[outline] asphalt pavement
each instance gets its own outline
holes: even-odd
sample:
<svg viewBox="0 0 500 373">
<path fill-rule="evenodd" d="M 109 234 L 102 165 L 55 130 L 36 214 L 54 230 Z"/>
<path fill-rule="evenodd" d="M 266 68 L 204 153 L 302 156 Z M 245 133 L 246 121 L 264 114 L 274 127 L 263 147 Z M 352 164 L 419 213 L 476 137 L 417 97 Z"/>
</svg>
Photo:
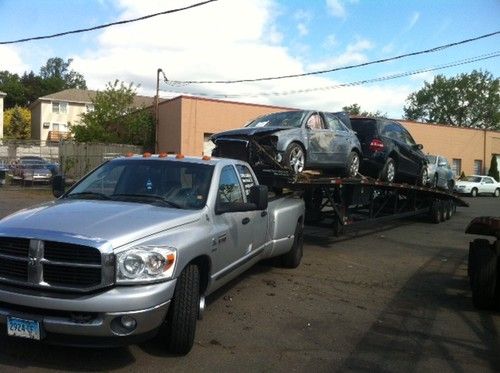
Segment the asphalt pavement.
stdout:
<svg viewBox="0 0 500 373">
<path fill-rule="evenodd" d="M 434 225 L 423 219 L 406 219 L 360 231 L 349 231 L 342 237 L 334 238 L 328 225 L 306 227 L 303 262 L 299 268 L 292 270 L 273 267 L 271 263 L 260 263 L 238 278 L 209 297 L 204 319 L 198 323 L 195 346 L 187 356 L 180 357 L 166 354 L 164 341 L 158 339 L 139 345 L 110 349 L 87 349 L 44 345 L 23 340 L 0 337 L 0 371 L 46 372 L 91 371 L 137 372 L 334 372 L 354 371 L 407 372 L 492 372 L 500 370 L 500 313 L 474 310 L 467 275 L 467 258 L 468 242 L 474 237 L 464 234 L 465 227 L 473 217 L 483 215 L 500 216 L 500 197 L 464 198 L 471 206 L 467 208 L 459 208 L 451 220 Z M 8 190 L 0 188 L 0 216 L 51 197 L 47 191 Z"/>
</svg>

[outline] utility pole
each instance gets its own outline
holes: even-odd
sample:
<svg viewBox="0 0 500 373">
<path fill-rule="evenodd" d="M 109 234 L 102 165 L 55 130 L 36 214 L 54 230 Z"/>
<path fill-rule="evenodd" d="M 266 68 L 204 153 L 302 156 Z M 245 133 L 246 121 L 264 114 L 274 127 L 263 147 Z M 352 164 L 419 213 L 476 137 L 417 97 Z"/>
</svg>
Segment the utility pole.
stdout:
<svg viewBox="0 0 500 373">
<path fill-rule="evenodd" d="M 162 69 L 158 67 L 157 72 L 157 81 L 156 88 L 155 103 L 154 101 L 155 107 L 155 153 L 159 153 L 159 145 L 158 141 L 159 127 L 159 88 L 160 74 L 162 71 Z"/>
</svg>

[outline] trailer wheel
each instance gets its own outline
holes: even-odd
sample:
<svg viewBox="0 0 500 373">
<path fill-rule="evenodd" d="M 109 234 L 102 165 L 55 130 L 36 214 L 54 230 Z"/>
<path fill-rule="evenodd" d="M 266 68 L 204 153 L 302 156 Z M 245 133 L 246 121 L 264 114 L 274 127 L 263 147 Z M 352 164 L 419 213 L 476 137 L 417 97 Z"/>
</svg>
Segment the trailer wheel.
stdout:
<svg viewBox="0 0 500 373">
<path fill-rule="evenodd" d="M 451 218 L 452 214 L 452 210 L 451 201 L 448 200 L 444 202 L 445 210 L 445 215 L 444 213 L 445 220 L 449 220 Z"/>
<path fill-rule="evenodd" d="M 281 265 L 286 268 L 294 268 L 298 267 L 301 261 L 303 254 L 303 227 L 302 222 L 298 221 L 296 227 L 294 234 L 294 241 L 292 247 L 288 253 L 284 254 L 280 257 L 281 261 Z"/>
<path fill-rule="evenodd" d="M 497 282 L 497 272 L 498 260 L 497 253 L 487 240 L 476 239 L 473 243 L 473 248 L 471 251 L 471 276 L 472 300 L 475 307 L 479 309 L 489 309 L 495 307 Z"/>
<path fill-rule="evenodd" d="M 182 355 L 187 354 L 193 346 L 200 305 L 200 275 L 198 266 L 190 263 L 183 271 L 177 280 L 173 301 L 170 305 L 166 319 L 166 329 L 168 350 L 172 353 Z"/>
<path fill-rule="evenodd" d="M 441 222 L 441 210 L 442 210 L 440 201 L 438 200 L 434 200 L 431 205 L 429 212 L 431 222 L 437 224 Z"/>
</svg>

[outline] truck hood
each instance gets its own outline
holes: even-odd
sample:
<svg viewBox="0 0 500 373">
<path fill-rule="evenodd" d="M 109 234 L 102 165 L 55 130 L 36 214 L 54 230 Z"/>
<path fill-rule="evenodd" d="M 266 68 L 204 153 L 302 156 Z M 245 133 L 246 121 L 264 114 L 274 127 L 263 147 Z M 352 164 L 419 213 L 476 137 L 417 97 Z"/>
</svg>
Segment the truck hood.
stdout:
<svg viewBox="0 0 500 373">
<path fill-rule="evenodd" d="M 12 236 L 86 244 L 100 245 L 106 242 L 116 248 L 139 239 L 176 227 L 197 221 L 204 210 L 184 210 L 148 204 L 126 202 L 86 200 L 57 200 L 17 212 L 0 220 L 0 236 Z"/>
</svg>

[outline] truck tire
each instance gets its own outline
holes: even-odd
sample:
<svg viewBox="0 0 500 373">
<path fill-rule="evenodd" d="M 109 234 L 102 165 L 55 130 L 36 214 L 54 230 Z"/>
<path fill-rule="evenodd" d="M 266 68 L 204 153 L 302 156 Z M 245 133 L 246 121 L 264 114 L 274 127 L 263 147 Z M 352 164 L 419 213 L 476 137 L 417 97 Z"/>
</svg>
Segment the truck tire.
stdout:
<svg viewBox="0 0 500 373">
<path fill-rule="evenodd" d="M 447 220 L 451 219 L 452 214 L 452 210 L 451 201 L 448 200 L 444 202 L 445 208 L 445 220 Z"/>
<path fill-rule="evenodd" d="M 473 241 L 473 248 L 470 253 L 471 255 L 471 267 L 470 271 L 472 280 L 471 279 L 472 297 L 473 305 L 479 309 L 490 309 L 495 306 L 497 286 L 497 272 L 498 260 L 497 253 L 487 240 L 478 239 Z"/>
<path fill-rule="evenodd" d="M 281 266 L 287 268 L 297 268 L 301 261 L 303 254 L 303 227 L 301 222 L 299 221 L 296 226 L 294 234 L 294 241 L 292 247 L 288 253 L 284 254 L 280 257 L 281 261 Z"/>
<path fill-rule="evenodd" d="M 198 266 L 190 263 L 183 271 L 177 280 L 174 297 L 170 305 L 166 319 L 166 329 L 168 348 L 169 352 L 176 354 L 183 355 L 187 354 L 193 346 L 199 309 L 200 299 L 200 275 Z"/>
<path fill-rule="evenodd" d="M 441 202 L 438 200 L 434 200 L 431 205 L 430 209 L 429 210 L 429 215 L 431 222 L 437 224 L 441 222 L 441 209 L 442 211 Z"/>
</svg>

